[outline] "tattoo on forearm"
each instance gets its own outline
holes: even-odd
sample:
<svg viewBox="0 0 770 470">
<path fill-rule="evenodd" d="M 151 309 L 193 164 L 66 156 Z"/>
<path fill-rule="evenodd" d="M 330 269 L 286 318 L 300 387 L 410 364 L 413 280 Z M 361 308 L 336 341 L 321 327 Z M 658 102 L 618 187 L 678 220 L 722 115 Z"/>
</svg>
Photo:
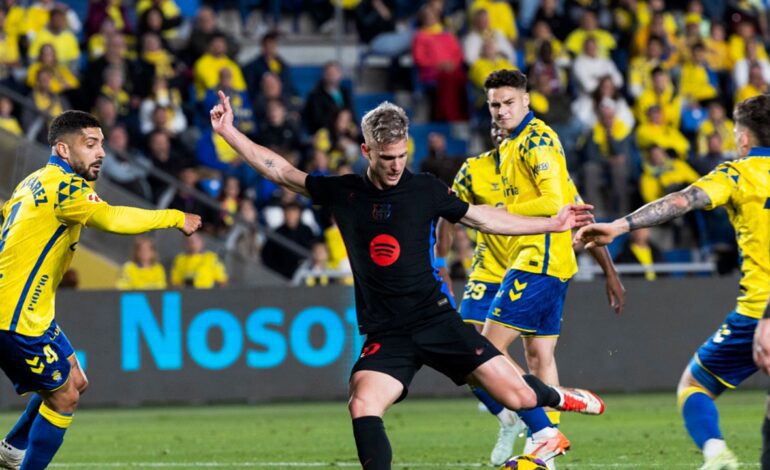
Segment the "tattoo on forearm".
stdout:
<svg viewBox="0 0 770 470">
<path fill-rule="evenodd" d="M 664 223 L 682 215 L 692 210 L 702 209 L 711 203 L 710 199 L 706 193 L 701 189 L 695 186 L 691 186 L 681 191 L 670 194 L 662 198 L 647 204 L 625 218 L 629 225 L 630 230 L 658 225 Z"/>
<path fill-rule="evenodd" d="M 274 166 L 274 161 L 271 159 L 266 159 L 265 162 L 265 166 L 268 168 L 273 168 Z"/>
</svg>

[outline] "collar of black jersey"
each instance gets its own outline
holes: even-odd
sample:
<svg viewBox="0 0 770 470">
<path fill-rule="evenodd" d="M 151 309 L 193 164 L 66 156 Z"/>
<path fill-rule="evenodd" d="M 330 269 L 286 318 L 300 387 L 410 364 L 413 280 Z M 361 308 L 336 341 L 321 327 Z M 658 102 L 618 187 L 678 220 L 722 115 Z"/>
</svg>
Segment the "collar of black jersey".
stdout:
<svg viewBox="0 0 770 470">
<path fill-rule="evenodd" d="M 54 154 L 49 157 L 48 164 L 51 165 L 58 166 L 67 173 L 74 173 L 74 171 L 67 162 L 57 155 Z"/>
<path fill-rule="evenodd" d="M 520 124 L 514 129 L 510 133 L 507 138 L 513 141 L 534 118 L 533 111 L 529 111 L 524 117 Z"/>
<path fill-rule="evenodd" d="M 369 190 L 373 191 L 382 192 L 390 190 L 400 186 L 407 181 L 412 178 L 413 174 L 405 168 L 403 172 L 401 177 L 398 182 L 394 187 L 390 187 L 385 189 L 380 189 L 375 186 L 371 180 L 368 174 L 368 169 L 364 171 L 363 180 L 364 178 L 365 187 Z"/>
<path fill-rule="evenodd" d="M 755 147 L 751 148 L 747 155 L 747 157 L 770 157 L 770 147 Z"/>
</svg>

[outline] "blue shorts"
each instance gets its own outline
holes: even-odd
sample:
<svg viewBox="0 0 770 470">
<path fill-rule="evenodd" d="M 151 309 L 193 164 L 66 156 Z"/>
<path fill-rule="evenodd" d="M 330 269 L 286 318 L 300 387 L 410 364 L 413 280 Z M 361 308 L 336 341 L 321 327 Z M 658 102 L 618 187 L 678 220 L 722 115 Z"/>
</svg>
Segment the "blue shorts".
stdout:
<svg viewBox="0 0 770 470">
<path fill-rule="evenodd" d="M 569 282 L 552 276 L 509 269 L 487 315 L 487 320 L 521 331 L 523 337 L 559 337 L 563 307 Z"/>
<path fill-rule="evenodd" d="M 697 351 L 689 365 L 692 375 L 711 392 L 717 395 L 722 393 L 726 388 L 734 388 L 758 370 L 752 355 L 752 341 L 759 320 L 733 312 L 726 317 L 725 321 L 717 330 Z"/>
<path fill-rule="evenodd" d="M 36 337 L 25 336 L 9 331 L 0 331 L 0 367 L 12 382 L 17 393 L 21 394 L 39 391 L 53 391 L 65 384 L 69 376 L 71 367 L 69 358 L 75 353 L 64 332 L 53 322 L 43 335 Z"/>
<path fill-rule="evenodd" d="M 476 281 L 469 281 L 465 287 L 464 293 L 459 311 L 464 322 L 483 325 L 484 324 L 494 298 L 500 286 L 500 283 L 491 283 Z"/>
</svg>

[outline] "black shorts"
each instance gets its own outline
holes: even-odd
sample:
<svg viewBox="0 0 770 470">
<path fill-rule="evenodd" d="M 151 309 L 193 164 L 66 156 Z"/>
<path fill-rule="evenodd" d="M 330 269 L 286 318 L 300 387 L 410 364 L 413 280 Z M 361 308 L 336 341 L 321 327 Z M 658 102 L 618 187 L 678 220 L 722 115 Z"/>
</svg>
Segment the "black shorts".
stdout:
<svg viewBox="0 0 770 470">
<path fill-rule="evenodd" d="M 392 376 L 403 384 L 404 391 L 397 401 L 403 400 L 407 396 L 409 386 L 415 374 L 424 364 L 444 374 L 458 385 L 465 384 L 467 376 L 481 365 L 492 358 L 501 354 L 487 339 L 476 331 L 473 325 L 464 323 L 459 315 L 454 311 L 441 315 L 427 324 L 415 328 L 408 332 L 384 332 L 369 334 L 363 346 L 361 354 L 350 375 L 361 370 L 369 370 L 381 372 Z"/>
</svg>

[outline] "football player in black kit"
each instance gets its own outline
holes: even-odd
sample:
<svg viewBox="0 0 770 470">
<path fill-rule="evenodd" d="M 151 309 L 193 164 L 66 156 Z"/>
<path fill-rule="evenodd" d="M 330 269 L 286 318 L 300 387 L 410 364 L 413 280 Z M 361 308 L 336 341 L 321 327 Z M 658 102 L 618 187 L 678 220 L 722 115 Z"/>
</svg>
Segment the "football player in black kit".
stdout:
<svg viewBox="0 0 770 470">
<path fill-rule="evenodd" d="M 512 410 L 548 406 L 564 411 L 601 414 L 605 405 L 595 394 L 584 390 L 548 386 L 531 374 L 524 375 L 470 325 L 464 324 L 433 264 L 436 223 L 439 217 L 489 233 L 515 235 L 565 231 L 588 222 L 590 205 L 567 205 L 553 218 L 521 217 L 490 206 L 470 205 L 457 199 L 442 182 L 430 174 L 413 174 L 406 169 L 408 129 L 408 120 L 402 108 L 386 102 L 366 114 L 361 125 L 365 143 L 360 147 L 369 164 L 365 175 L 310 176 L 267 148 L 257 145 L 233 126 L 233 114 L 228 98 L 220 91 L 220 102 L 210 112 L 212 128 L 228 142 L 251 167 L 270 180 L 296 192 L 310 196 L 315 203 L 330 207 L 347 247 L 355 282 L 355 295 L 359 331 L 367 337 L 360 356 L 352 371 L 349 384 L 349 406 L 358 456 L 363 467 L 368 470 L 391 469 L 392 452 L 382 420 L 385 410 L 406 396 L 411 379 L 423 364 L 442 372 L 458 384 L 473 383 L 484 388 L 503 405 Z"/>
</svg>

